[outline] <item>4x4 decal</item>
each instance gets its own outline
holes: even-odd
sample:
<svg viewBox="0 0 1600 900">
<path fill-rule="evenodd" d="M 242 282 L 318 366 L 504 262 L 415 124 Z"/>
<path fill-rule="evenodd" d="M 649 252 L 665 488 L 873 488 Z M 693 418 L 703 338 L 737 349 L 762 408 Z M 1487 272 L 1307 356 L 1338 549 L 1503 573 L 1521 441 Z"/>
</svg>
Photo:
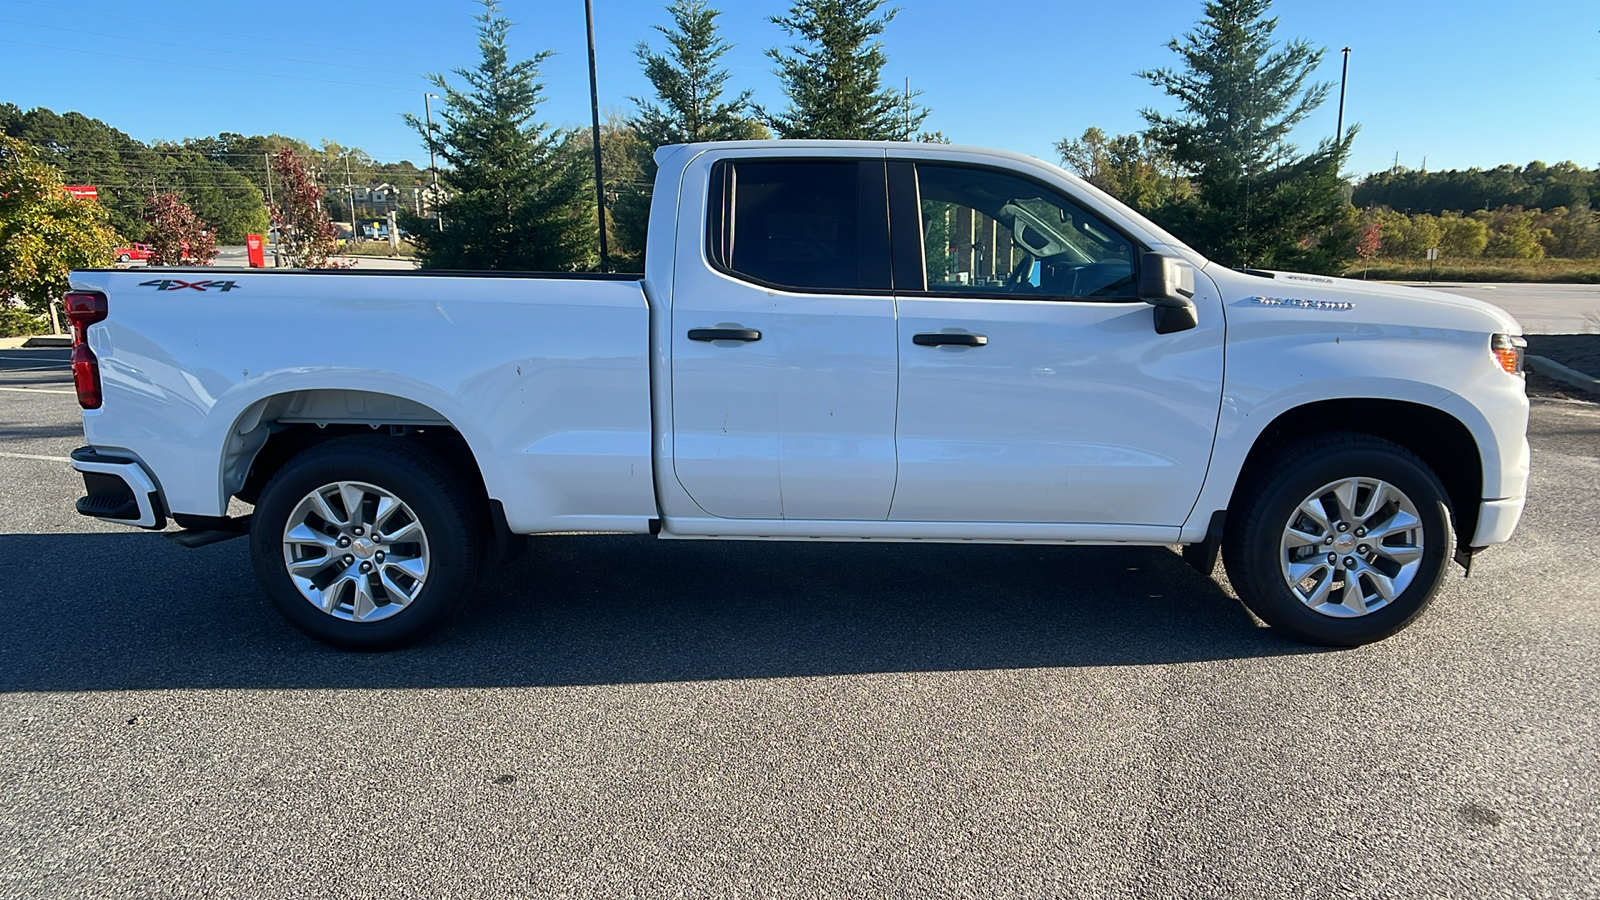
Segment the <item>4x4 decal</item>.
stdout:
<svg viewBox="0 0 1600 900">
<path fill-rule="evenodd" d="M 169 278 L 167 279 L 154 279 L 139 283 L 139 286 L 150 287 L 163 291 L 189 288 L 203 292 L 209 289 L 215 289 L 224 292 L 243 287 L 232 280 L 219 281 L 213 280 L 204 280 L 191 282 Z"/>
</svg>

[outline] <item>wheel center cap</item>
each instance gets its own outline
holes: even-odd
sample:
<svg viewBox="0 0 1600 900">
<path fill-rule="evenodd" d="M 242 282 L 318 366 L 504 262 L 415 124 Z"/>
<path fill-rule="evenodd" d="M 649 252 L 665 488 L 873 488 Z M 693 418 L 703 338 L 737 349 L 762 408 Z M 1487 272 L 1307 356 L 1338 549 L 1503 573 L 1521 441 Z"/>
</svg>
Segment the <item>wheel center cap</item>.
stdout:
<svg viewBox="0 0 1600 900">
<path fill-rule="evenodd" d="M 1338 536 L 1335 541 L 1335 546 L 1340 548 L 1341 552 L 1347 550 L 1354 545 L 1355 539 L 1353 535 L 1346 533 Z"/>
<path fill-rule="evenodd" d="M 376 551 L 376 546 L 374 542 L 364 537 L 355 539 L 351 545 L 351 550 L 354 556 L 362 560 L 370 560 Z"/>
</svg>

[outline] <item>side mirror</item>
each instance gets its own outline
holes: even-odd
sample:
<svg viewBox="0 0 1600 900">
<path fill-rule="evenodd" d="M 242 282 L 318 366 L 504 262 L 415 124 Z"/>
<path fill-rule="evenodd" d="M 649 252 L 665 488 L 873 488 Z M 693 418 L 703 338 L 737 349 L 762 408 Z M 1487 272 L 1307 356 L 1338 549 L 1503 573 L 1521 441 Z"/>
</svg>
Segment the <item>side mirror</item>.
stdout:
<svg viewBox="0 0 1600 900">
<path fill-rule="evenodd" d="M 1195 328 L 1198 324 L 1197 308 L 1192 299 L 1194 295 L 1194 270 L 1186 261 L 1153 252 L 1147 252 L 1141 257 L 1139 279 L 1139 298 L 1154 307 L 1155 330 L 1160 335 Z"/>
</svg>

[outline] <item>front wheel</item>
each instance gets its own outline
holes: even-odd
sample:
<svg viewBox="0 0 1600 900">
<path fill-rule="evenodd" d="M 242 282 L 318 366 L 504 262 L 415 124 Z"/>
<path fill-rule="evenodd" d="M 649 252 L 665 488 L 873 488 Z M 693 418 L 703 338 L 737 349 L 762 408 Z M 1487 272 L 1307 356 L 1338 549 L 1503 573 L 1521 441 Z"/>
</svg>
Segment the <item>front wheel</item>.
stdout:
<svg viewBox="0 0 1600 900">
<path fill-rule="evenodd" d="M 1403 628 L 1424 611 L 1442 583 L 1454 538 L 1446 493 L 1437 478 L 1422 460 L 1401 446 L 1367 435 L 1345 434 L 1320 437 L 1288 445 L 1255 472 L 1271 473 L 1237 497 L 1238 525 L 1231 517 L 1223 544 L 1224 563 L 1239 597 L 1262 620 L 1292 638 L 1319 645 L 1354 646 L 1380 640 Z"/>
<path fill-rule="evenodd" d="M 480 512 L 460 478 L 433 453 L 397 439 L 360 436 L 326 441 L 293 458 L 266 484 L 252 517 L 250 539 L 252 562 L 263 589 L 290 622 L 319 641 L 346 649 L 369 650 L 390 649 L 417 641 L 441 625 L 455 605 L 474 590 L 485 556 Z"/>
</svg>

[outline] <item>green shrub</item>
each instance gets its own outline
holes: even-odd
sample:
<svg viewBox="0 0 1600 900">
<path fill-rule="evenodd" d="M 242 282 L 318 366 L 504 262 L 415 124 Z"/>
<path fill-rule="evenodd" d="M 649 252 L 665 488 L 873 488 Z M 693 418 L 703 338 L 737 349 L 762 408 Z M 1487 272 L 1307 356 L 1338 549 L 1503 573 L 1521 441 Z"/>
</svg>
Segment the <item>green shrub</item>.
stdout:
<svg viewBox="0 0 1600 900">
<path fill-rule="evenodd" d="M 46 317 L 36 314 L 27 309 L 0 302 L 0 337 L 12 337 L 51 333 L 51 327 Z"/>
<path fill-rule="evenodd" d="M 1372 280 L 1419 282 L 1507 282 L 1600 284 L 1600 259 L 1481 259 L 1441 259 L 1432 268 L 1425 262 L 1379 260 L 1365 270 L 1365 277 Z M 1346 277 L 1363 278 L 1363 267 L 1359 263 L 1346 271 Z"/>
</svg>

